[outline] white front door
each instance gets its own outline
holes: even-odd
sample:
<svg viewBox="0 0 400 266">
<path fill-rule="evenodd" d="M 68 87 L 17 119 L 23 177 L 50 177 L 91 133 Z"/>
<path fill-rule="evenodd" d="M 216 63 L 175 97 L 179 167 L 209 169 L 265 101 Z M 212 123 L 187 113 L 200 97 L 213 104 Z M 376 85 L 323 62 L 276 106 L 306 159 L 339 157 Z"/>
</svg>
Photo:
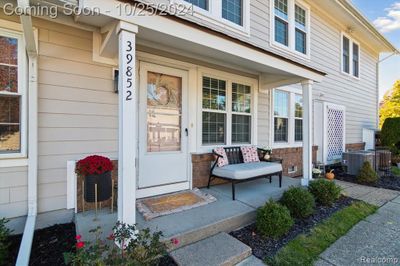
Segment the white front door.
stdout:
<svg viewBox="0 0 400 266">
<path fill-rule="evenodd" d="M 139 117 L 138 121 L 139 137 L 139 149 L 138 196 L 142 197 L 171 192 L 189 187 L 188 172 L 188 132 L 187 101 L 188 75 L 187 71 L 158 65 L 145 62 L 140 62 L 140 76 Z"/>
</svg>

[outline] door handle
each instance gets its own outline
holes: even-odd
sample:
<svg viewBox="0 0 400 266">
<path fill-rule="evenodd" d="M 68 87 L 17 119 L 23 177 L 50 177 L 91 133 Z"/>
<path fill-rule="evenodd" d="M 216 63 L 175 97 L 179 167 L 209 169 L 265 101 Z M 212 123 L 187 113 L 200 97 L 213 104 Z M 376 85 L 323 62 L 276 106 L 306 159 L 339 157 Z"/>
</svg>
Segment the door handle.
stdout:
<svg viewBox="0 0 400 266">
<path fill-rule="evenodd" d="M 189 131 L 188 128 L 185 128 L 186 137 L 187 136 L 189 135 Z"/>
</svg>

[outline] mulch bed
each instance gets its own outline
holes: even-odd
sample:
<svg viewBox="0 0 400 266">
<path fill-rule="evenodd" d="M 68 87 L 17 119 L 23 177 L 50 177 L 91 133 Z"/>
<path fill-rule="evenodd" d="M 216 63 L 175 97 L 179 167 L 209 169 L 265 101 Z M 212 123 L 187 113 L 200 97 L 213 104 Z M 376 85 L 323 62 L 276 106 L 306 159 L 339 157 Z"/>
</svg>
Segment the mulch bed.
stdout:
<svg viewBox="0 0 400 266">
<path fill-rule="evenodd" d="M 30 259 L 30 265 L 65 265 L 64 262 L 63 253 L 74 251 L 75 239 L 76 232 L 74 223 L 69 223 L 67 224 L 61 224 L 52 226 L 44 229 L 36 230 L 34 234 Z M 15 265 L 16 258 L 17 258 L 22 235 L 10 236 L 11 245 L 10 250 L 10 260 L 8 265 Z"/>
<path fill-rule="evenodd" d="M 284 236 L 278 239 L 266 238 L 257 234 L 255 223 L 230 233 L 234 237 L 252 248 L 253 255 L 263 260 L 268 257 L 271 258 L 284 246 L 290 241 L 300 234 L 307 233 L 316 225 L 329 217 L 334 213 L 350 205 L 355 200 L 351 198 L 342 196 L 332 207 L 317 206 L 313 215 L 306 219 L 295 219 L 295 223 L 289 232 Z"/>
<path fill-rule="evenodd" d="M 376 184 L 361 184 L 364 185 L 371 186 L 379 188 L 383 188 L 388 189 L 400 191 L 400 177 L 392 175 L 388 176 L 381 176 Z M 344 181 L 358 184 L 355 176 L 348 175 L 344 174 L 336 175 L 336 179 Z"/>
<path fill-rule="evenodd" d="M 74 252 L 75 250 L 74 246 L 76 242 L 75 238 L 76 234 L 75 225 L 74 223 L 70 223 L 66 224 L 61 224 L 43 229 L 35 230 L 30 259 L 30 265 L 47 265 L 52 266 L 56 265 L 58 266 L 65 265 L 63 254 L 65 252 Z M 9 249 L 9 261 L 3 265 L 15 265 L 19 250 L 22 235 L 10 236 L 10 241 L 11 245 Z M 167 256 L 160 261 L 159 266 L 173 266 L 177 265 L 173 260 L 173 259 Z"/>
</svg>

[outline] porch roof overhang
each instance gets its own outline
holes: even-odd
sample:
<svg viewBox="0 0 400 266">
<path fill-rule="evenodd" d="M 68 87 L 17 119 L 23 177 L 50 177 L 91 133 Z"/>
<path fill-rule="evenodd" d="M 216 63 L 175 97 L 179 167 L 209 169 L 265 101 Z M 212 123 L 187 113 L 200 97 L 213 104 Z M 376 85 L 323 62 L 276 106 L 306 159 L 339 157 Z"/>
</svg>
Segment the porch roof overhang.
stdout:
<svg viewBox="0 0 400 266">
<path fill-rule="evenodd" d="M 317 82 L 321 82 L 326 74 L 318 70 L 306 65 L 292 60 L 236 38 L 223 33 L 216 31 L 179 17 L 170 15 L 166 16 L 157 15 L 145 16 L 130 16 L 125 14 L 121 14 L 116 7 L 120 1 L 98 0 L 84 0 L 84 7 L 92 10 L 98 8 L 103 16 L 103 19 L 91 16 L 83 16 L 79 18 L 79 22 L 95 26 L 102 28 L 106 27 L 115 20 L 119 20 L 134 24 L 139 26 L 139 31 L 137 35 L 137 41 L 139 44 L 150 45 L 162 50 L 169 50 L 166 48 L 173 48 L 182 52 L 188 56 L 190 55 L 200 57 L 205 61 L 219 61 L 224 64 L 238 66 L 257 73 L 266 74 L 269 83 L 274 83 L 288 81 L 294 83 L 304 80 L 312 80 Z M 110 40 L 115 43 L 109 47 L 118 47 L 116 40 Z M 115 55 L 118 53 L 115 48 Z"/>
</svg>

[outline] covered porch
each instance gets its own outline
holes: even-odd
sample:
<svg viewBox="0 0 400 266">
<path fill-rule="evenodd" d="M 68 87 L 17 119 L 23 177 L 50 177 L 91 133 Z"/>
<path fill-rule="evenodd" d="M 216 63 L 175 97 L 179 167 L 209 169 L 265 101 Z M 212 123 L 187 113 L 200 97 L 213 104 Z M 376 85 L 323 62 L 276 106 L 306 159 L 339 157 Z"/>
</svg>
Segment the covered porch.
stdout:
<svg viewBox="0 0 400 266">
<path fill-rule="evenodd" d="M 260 141 L 261 137 L 272 134 L 268 129 L 273 122 L 267 118 L 263 127 L 266 131 L 261 134 L 258 116 L 263 113 L 258 108 L 259 102 L 270 100 L 261 97 L 276 87 L 294 84 L 301 84 L 303 99 L 303 112 L 302 179 L 289 179 L 283 181 L 283 188 L 291 184 L 306 185 L 312 178 L 312 89 L 314 82 L 320 82 L 325 74 L 312 68 L 225 34 L 207 29 L 176 17 L 155 15 L 140 17 L 121 15 L 116 12 L 113 1 L 84 1 L 84 8 L 90 9 L 99 8 L 101 15 L 94 17 L 87 16 L 77 18 L 78 22 L 99 27 L 99 31 L 93 33 L 93 59 L 107 64 L 115 64 L 119 71 L 117 88 L 119 101 L 118 117 L 119 121 L 118 156 L 118 190 L 117 215 L 105 215 L 104 220 L 120 221 L 124 223 L 146 225 L 136 210 L 136 200 L 140 198 L 192 189 L 194 168 L 191 159 L 192 154 L 209 154 L 215 145 L 205 145 L 202 141 L 202 84 L 204 76 L 212 77 L 217 76 L 226 81 L 228 93 L 232 91 L 232 84 L 238 81 L 250 87 L 252 92 L 251 139 L 245 143 L 256 146 L 268 146 L 271 142 L 269 137 Z M 181 98 L 187 100 L 174 115 L 180 117 L 178 146 L 171 145 L 170 155 L 159 147 L 160 156 L 146 159 L 151 152 L 151 134 L 145 130 L 150 125 L 147 115 L 149 76 L 153 73 L 169 76 L 183 84 Z M 230 185 L 213 186 L 210 191 L 218 200 L 214 203 L 178 214 L 187 217 L 188 227 L 202 228 L 202 225 L 194 222 L 195 217 L 203 217 L 195 212 L 225 203 L 229 205 L 227 211 L 244 210 L 235 214 L 253 213 L 260 206 L 269 198 L 281 194 L 283 190 L 276 185 L 261 180 L 242 184 L 237 187 L 237 201 L 232 201 L 230 195 L 226 198 L 225 192 L 230 194 Z M 171 169 L 183 164 L 187 165 L 179 174 L 180 179 L 165 179 Z M 234 145 L 231 134 L 231 124 L 227 123 L 225 141 L 222 146 Z M 227 121 L 232 123 L 232 110 L 227 110 Z M 172 221 L 178 216 L 172 215 L 158 218 Z M 88 219 L 90 212 L 85 215 L 77 214 L 78 219 Z M 227 109 L 231 108 L 232 99 L 227 99 Z M 164 234 L 171 236 L 180 232 L 172 232 Z M 257 182 L 266 182 L 258 187 Z M 94 223 L 80 223 L 92 226 Z M 158 225 L 149 223 L 150 227 Z M 168 129 L 174 129 L 175 124 Z"/>
<path fill-rule="evenodd" d="M 206 238 L 221 232 L 229 232 L 249 224 L 255 221 L 256 213 L 257 209 L 270 199 L 278 200 L 286 189 L 291 186 L 300 186 L 302 181 L 298 178 L 283 177 L 283 187 L 279 189 L 278 178 L 272 178 L 272 185 L 266 179 L 261 179 L 239 184 L 237 185 L 236 200 L 232 202 L 230 184 L 225 184 L 213 186 L 209 189 L 201 189 L 202 192 L 209 193 L 217 199 L 215 202 L 188 210 L 168 215 L 162 216 L 146 221 L 138 211 L 136 217 L 137 225 L 139 229 L 149 228 L 153 231 L 163 231 L 163 240 L 168 244 L 173 237 L 179 240 L 179 245 L 168 247 L 172 249 L 178 248 Z M 110 234 L 117 218 L 117 213 L 110 213 L 108 209 L 103 209 L 98 213 L 97 217 L 94 221 L 95 212 L 91 211 L 76 214 L 75 221 L 77 233 L 83 235 L 86 240 L 94 239 L 94 235 L 89 233 L 90 230 L 100 225 L 104 239 Z"/>
</svg>

